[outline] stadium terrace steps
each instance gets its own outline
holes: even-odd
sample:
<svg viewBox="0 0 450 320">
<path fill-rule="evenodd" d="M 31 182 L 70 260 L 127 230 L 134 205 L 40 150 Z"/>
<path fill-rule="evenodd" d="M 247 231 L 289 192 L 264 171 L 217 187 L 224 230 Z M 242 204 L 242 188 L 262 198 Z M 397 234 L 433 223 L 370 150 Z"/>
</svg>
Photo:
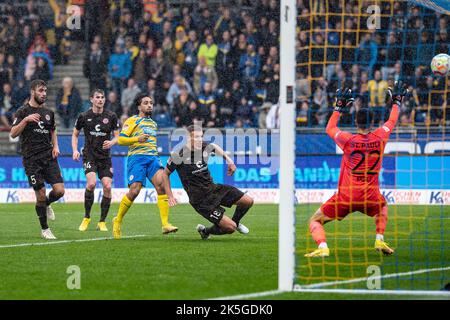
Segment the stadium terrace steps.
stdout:
<svg viewBox="0 0 450 320">
<path fill-rule="evenodd" d="M 5 132 L 0 132 L 0 154 L 5 155 L 16 155 L 18 154 L 17 150 L 18 144 L 14 142 L 11 141 L 9 135 L 9 131 L 3 131 Z"/>
<path fill-rule="evenodd" d="M 74 42 L 73 47 L 72 54 L 69 59 L 69 63 L 66 65 L 58 65 L 54 66 L 53 79 L 48 82 L 48 89 L 47 106 L 53 110 L 56 110 L 56 103 L 55 101 L 57 92 L 62 86 L 62 81 L 64 77 L 70 77 L 73 79 L 74 85 L 80 92 L 83 101 L 89 98 L 89 80 L 83 76 L 83 61 L 85 54 L 84 43 L 80 42 Z M 56 114 L 56 118 L 57 128 L 60 129 L 60 120 L 58 114 Z"/>
</svg>

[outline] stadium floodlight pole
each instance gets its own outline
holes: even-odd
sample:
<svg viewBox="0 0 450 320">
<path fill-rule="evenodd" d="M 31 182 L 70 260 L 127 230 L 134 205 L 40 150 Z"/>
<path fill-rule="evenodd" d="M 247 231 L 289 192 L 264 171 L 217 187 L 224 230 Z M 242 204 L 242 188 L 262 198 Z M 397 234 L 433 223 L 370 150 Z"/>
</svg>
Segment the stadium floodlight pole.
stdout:
<svg viewBox="0 0 450 320">
<path fill-rule="evenodd" d="M 282 291 L 292 291 L 293 289 L 295 270 L 295 208 L 294 204 L 295 188 L 294 184 L 295 144 L 295 107 L 294 94 L 296 63 L 295 47 L 296 35 L 296 20 L 297 16 L 295 0 L 281 0 L 280 7 L 280 95 L 279 99 L 280 115 L 280 161 L 279 184 L 279 246 L 278 250 L 279 254 L 278 269 L 278 289 Z"/>
</svg>

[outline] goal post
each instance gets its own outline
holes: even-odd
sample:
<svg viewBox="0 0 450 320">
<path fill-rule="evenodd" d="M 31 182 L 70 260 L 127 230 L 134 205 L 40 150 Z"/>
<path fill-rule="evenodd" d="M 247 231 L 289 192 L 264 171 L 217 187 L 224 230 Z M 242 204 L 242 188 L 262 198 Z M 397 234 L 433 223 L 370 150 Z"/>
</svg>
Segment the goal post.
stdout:
<svg viewBox="0 0 450 320">
<path fill-rule="evenodd" d="M 279 185 L 280 190 L 279 205 L 279 258 L 278 281 L 278 289 L 282 291 L 289 291 L 293 290 L 295 274 L 295 209 L 294 204 L 295 188 L 294 184 L 295 144 L 295 100 L 294 96 L 296 61 L 295 47 L 296 35 L 296 23 L 297 13 L 295 0 L 281 0 L 280 7 L 280 89 L 279 107 L 280 113 L 280 160 Z"/>
<path fill-rule="evenodd" d="M 437 40 L 428 36 L 437 32 L 438 12 L 445 13 L 447 2 L 422 0 L 397 2 L 390 0 L 377 0 L 380 11 L 376 14 L 364 7 L 373 3 L 362 0 L 353 1 L 304 1 L 300 5 L 294 0 L 280 0 L 280 92 L 279 101 L 280 119 L 278 253 L 278 291 L 323 292 L 347 294 L 387 294 L 450 297 L 450 168 L 450 138 L 447 134 L 450 127 L 450 77 L 434 77 L 429 71 L 429 61 L 439 51 Z M 388 224 L 382 232 L 395 253 L 387 258 L 375 250 L 377 229 L 373 219 L 356 211 L 341 221 L 334 221 L 324 226 L 331 254 L 325 258 L 308 258 L 303 255 L 317 249 L 317 244 L 311 237 L 308 220 L 318 207 L 335 194 L 338 184 L 342 154 L 325 132 L 325 126 L 334 102 L 336 87 L 350 80 L 355 96 L 354 108 L 341 116 L 339 126 L 352 133 L 356 132 L 354 123 L 357 107 L 371 106 L 375 114 L 375 127 L 381 126 L 390 114 L 384 103 L 384 96 L 369 88 L 369 81 L 374 81 L 375 73 L 391 87 L 394 82 L 394 76 L 407 81 L 415 93 L 405 98 L 397 125 L 391 135 L 385 150 L 379 178 L 381 192 L 388 204 Z M 380 27 L 372 30 L 367 21 L 372 16 L 380 18 Z M 298 101 L 301 109 L 297 110 L 295 89 L 296 79 L 304 100 Z M 418 18 L 426 28 L 413 36 Z M 445 4 L 439 11 L 433 6 L 424 7 L 414 4 Z M 296 118 L 296 111 L 301 115 L 306 104 L 307 115 Z M 372 65 L 371 57 L 377 57 L 378 65 Z M 311 97 L 315 89 L 318 93 L 316 102 Z M 320 103 L 322 94 L 326 96 L 325 103 Z M 385 52 L 383 58 L 378 57 L 378 51 Z M 393 33 L 392 26 L 402 26 Z M 296 130 L 296 120 L 303 127 Z M 374 53 L 375 41 L 379 37 L 377 48 Z M 400 60 L 400 71 L 395 68 Z"/>
</svg>

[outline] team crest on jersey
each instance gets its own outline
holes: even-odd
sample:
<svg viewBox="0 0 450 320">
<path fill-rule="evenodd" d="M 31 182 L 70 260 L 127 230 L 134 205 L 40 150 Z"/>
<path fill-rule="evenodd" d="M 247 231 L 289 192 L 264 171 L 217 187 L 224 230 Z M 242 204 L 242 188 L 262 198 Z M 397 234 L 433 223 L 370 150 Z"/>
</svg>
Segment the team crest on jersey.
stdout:
<svg viewBox="0 0 450 320">
<path fill-rule="evenodd" d="M 134 175 L 130 175 L 129 179 L 131 182 L 134 178 Z"/>
<path fill-rule="evenodd" d="M 123 130 L 127 130 L 129 126 L 127 125 L 129 124 L 124 124 L 123 129 Z"/>
<path fill-rule="evenodd" d="M 108 124 L 109 120 L 106 118 L 104 118 L 103 121 L 104 124 Z"/>
<path fill-rule="evenodd" d="M 50 115 L 47 114 L 45 117 L 46 120 L 49 121 L 50 121 Z"/>
<path fill-rule="evenodd" d="M 111 166 L 110 171 L 112 174 L 113 172 L 113 168 Z"/>
</svg>

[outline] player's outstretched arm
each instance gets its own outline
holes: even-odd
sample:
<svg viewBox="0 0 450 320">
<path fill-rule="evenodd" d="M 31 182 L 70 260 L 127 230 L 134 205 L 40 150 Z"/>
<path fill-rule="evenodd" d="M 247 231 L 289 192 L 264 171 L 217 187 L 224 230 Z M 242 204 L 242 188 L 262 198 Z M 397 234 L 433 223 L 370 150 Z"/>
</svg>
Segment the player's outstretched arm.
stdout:
<svg viewBox="0 0 450 320">
<path fill-rule="evenodd" d="M 228 167 L 227 171 L 227 175 L 229 176 L 233 175 L 236 170 L 236 165 L 235 165 L 233 160 L 227 155 L 221 147 L 215 144 L 209 144 L 214 147 L 214 150 L 217 155 L 223 157 L 226 161 Z"/>
<path fill-rule="evenodd" d="M 118 138 L 118 144 L 124 146 L 128 146 L 132 145 L 137 142 L 142 143 L 146 141 L 147 141 L 150 136 L 151 135 L 145 134 L 135 137 L 128 137 L 121 134 L 120 134 Z"/>
<path fill-rule="evenodd" d="M 73 155 L 72 156 L 73 160 L 78 161 L 79 161 L 80 156 L 80 152 L 78 150 L 78 139 L 80 131 L 75 128 L 74 129 L 72 135 L 72 137 L 71 142 Z"/>
<path fill-rule="evenodd" d="M 389 119 L 384 123 L 383 127 L 387 127 L 391 132 L 396 125 L 399 115 L 399 109 L 401 105 L 403 98 L 408 94 L 408 90 L 406 84 L 404 84 L 400 81 L 396 81 L 393 88 L 388 87 L 387 94 L 387 98 L 388 102 L 392 102 L 392 106 Z"/>
<path fill-rule="evenodd" d="M 348 88 L 344 89 L 340 89 L 336 90 L 336 101 L 334 111 L 328 122 L 326 129 L 326 133 L 332 138 L 334 139 L 335 135 L 339 130 L 337 126 L 340 115 L 347 107 L 351 107 L 354 101 L 351 89 Z"/>
<path fill-rule="evenodd" d="M 130 146 L 136 143 L 142 143 L 148 140 L 149 136 L 148 134 L 144 134 L 139 136 L 131 137 L 133 131 L 136 126 L 135 122 L 132 118 L 128 118 L 125 122 L 121 131 L 118 138 L 118 144 L 124 146 Z"/>
<path fill-rule="evenodd" d="M 344 90 L 340 89 L 336 90 L 336 102 L 335 106 L 334 111 L 328 122 L 326 129 L 326 133 L 340 146 L 341 150 L 347 141 L 351 134 L 347 132 L 342 132 L 337 126 L 341 112 L 347 107 L 351 107 L 354 101 L 352 97 L 352 90 L 348 88 Z"/>
</svg>

